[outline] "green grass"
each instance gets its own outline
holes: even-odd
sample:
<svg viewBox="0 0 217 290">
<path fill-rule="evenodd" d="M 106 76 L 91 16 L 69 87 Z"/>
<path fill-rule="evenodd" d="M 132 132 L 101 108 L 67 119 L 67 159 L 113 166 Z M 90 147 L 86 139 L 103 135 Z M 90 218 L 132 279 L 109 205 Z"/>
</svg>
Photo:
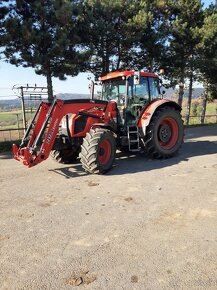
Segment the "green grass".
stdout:
<svg viewBox="0 0 217 290">
<path fill-rule="evenodd" d="M 22 118 L 22 114 L 21 111 L 13 111 L 11 112 L 0 112 L 0 122 L 3 121 L 13 121 L 17 119 L 17 118 L 16 114 L 20 114 L 18 116 L 20 120 Z"/>
<path fill-rule="evenodd" d="M 8 129 L 17 128 L 17 115 L 18 113 L 19 127 L 21 128 L 23 127 L 22 114 L 22 110 L 16 109 L 13 110 L 15 111 L 0 112 L 0 129 Z M 211 103 L 207 103 L 206 115 L 216 115 L 217 101 Z M 193 109 L 194 104 L 197 103 L 197 115 L 199 116 L 201 110 L 202 100 L 197 99 L 193 99 L 192 102 L 192 106 L 191 108 Z M 191 119 L 190 117 L 190 125 L 195 125 L 200 123 L 200 121 L 199 117 L 192 117 Z M 206 123 L 216 123 L 216 117 L 214 116 L 212 117 L 206 117 L 205 120 Z M 33 118 L 34 112 L 32 114 L 28 112 L 27 111 L 26 116 L 28 123 Z M 182 116 L 184 117 L 186 114 L 186 100 L 183 104 Z M 193 112 L 191 110 L 191 116 L 193 116 Z"/>
<path fill-rule="evenodd" d="M 216 114 L 217 104 L 217 103 L 208 103 L 207 106 L 207 114 Z"/>
<path fill-rule="evenodd" d="M 19 121 L 22 120 L 22 111 L 11 111 L 9 112 L 0 112 L 0 122 L 3 121 L 10 121 L 17 120 L 17 113 L 18 115 Z M 26 115 L 27 119 L 30 119 L 32 115 L 33 118 L 33 114 L 31 115 L 32 114 L 27 112 Z"/>
<path fill-rule="evenodd" d="M 23 127 L 22 112 L 21 110 L 13 110 L 15 111 L 4 112 L 0 112 L 0 128 L 2 129 L 6 128 L 9 129 L 13 128 L 17 128 L 17 115 L 18 113 L 19 127 Z M 26 118 L 28 122 L 33 118 L 33 114 L 35 113 L 30 114 L 32 113 L 27 112 L 26 114 Z"/>
<path fill-rule="evenodd" d="M 200 117 L 202 110 L 202 100 L 200 99 L 194 99 L 192 100 L 191 111 L 191 117 L 189 123 L 189 125 L 195 125 L 200 124 Z M 217 101 L 215 101 L 211 103 L 208 102 L 207 104 L 206 111 L 205 123 L 208 124 L 212 124 L 217 122 L 216 119 L 216 113 L 217 105 Z M 186 99 L 183 103 L 183 108 L 182 112 L 183 120 L 185 120 L 186 112 L 187 114 L 187 104 Z M 194 109 L 196 105 L 196 115 L 194 111 L 193 113 L 193 107 Z"/>
</svg>

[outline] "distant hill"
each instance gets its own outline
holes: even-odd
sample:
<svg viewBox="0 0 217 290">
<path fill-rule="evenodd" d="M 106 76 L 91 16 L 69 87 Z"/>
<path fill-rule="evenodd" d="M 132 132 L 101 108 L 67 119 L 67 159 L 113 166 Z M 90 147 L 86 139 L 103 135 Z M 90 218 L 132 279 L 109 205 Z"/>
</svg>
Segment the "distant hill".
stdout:
<svg viewBox="0 0 217 290">
<path fill-rule="evenodd" d="M 173 99 L 178 97 L 178 90 L 176 89 L 168 88 L 170 89 L 166 89 L 165 98 Z M 192 98 L 194 99 L 199 97 L 203 94 L 204 90 L 203 88 L 195 88 L 193 89 Z M 188 90 L 184 90 L 184 98 L 187 98 L 188 96 Z"/>
<path fill-rule="evenodd" d="M 16 99 L 1 100 L 0 101 L 0 106 L 1 110 L 3 108 L 17 108 L 21 107 L 21 102 L 19 98 L 14 98 Z"/>
<path fill-rule="evenodd" d="M 66 99 L 64 100 L 73 99 L 87 99 L 91 96 L 88 94 L 83 94 L 67 93 L 60 93 L 55 96 L 59 99 Z"/>
<path fill-rule="evenodd" d="M 6 109 L 21 108 L 21 99 L 19 98 L 14 98 L 16 99 L 0 100 L 0 109 L 2 110 Z M 65 93 L 61 93 L 56 95 L 56 98 L 65 100 L 72 99 L 87 99 L 89 98 L 89 94 L 75 94 Z M 32 99 L 30 102 L 28 99 L 28 106 L 34 106 L 40 102 L 41 101 L 36 101 Z"/>
</svg>

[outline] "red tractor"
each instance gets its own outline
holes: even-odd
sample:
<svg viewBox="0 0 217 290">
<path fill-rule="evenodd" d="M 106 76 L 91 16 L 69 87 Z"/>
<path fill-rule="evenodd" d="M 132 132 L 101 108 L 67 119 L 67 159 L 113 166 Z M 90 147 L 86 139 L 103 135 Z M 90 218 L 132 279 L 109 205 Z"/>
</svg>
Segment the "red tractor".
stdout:
<svg viewBox="0 0 217 290">
<path fill-rule="evenodd" d="M 73 163 L 79 156 L 84 170 L 90 173 L 96 173 L 103 174 L 111 169 L 115 158 L 116 148 L 122 151 L 136 152 L 141 151 L 153 158 L 167 158 L 172 156 L 177 153 L 183 141 L 183 124 L 180 113 L 182 108 L 173 101 L 163 99 L 160 93 L 158 76 L 152 73 L 128 71 L 110 73 L 101 78 L 102 84 L 102 93 L 100 99 L 94 99 L 93 91 L 90 99 L 80 99 L 64 100 L 54 99 L 53 103 L 42 102 L 39 107 L 19 147 L 13 145 L 14 158 L 29 167 L 31 167 L 47 159 L 50 155 L 57 161 L 61 163 Z"/>
</svg>

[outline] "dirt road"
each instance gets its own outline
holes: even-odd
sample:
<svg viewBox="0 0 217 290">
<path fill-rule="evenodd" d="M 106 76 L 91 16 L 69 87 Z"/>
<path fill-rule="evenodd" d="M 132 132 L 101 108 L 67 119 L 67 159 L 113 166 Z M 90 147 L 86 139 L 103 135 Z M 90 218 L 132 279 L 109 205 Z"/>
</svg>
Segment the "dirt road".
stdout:
<svg viewBox="0 0 217 290">
<path fill-rule="evenodd" d="M 84 174 L 80 163 L 70 166 L 57 164 L 51 159 L 31 169 L 27 168 L 15 161 L 7 154 L 0 154 L 0 289 L 39 290 L 91 289 L 95 290 L 170 289 L 217 289 L 217 126 L 186 129 L 185 143 L 177 157 L 167 160 L 149 160 L 141 154 L 127 157 L 118 153 L 114 169 L 109 174 L 102 176 Z"/>
</svg>

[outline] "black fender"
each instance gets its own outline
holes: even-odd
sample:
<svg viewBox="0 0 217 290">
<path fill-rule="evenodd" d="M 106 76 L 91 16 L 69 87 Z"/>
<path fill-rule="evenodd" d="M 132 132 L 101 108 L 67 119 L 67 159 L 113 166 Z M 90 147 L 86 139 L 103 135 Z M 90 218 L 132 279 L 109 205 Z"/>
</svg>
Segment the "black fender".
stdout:
<svg viewBox="0 0 217 290">
<path fill-rule="evenodd" d="M 118 132 L 117 131 L 117 124 L 114 122 L 112 122 L 108 124 L 106 123 L 95 123 L 90 127 L 92 128 L 96 128 L 98 127 L 110 130 L 111 131 L 114 133 Z"/>
</svg>

